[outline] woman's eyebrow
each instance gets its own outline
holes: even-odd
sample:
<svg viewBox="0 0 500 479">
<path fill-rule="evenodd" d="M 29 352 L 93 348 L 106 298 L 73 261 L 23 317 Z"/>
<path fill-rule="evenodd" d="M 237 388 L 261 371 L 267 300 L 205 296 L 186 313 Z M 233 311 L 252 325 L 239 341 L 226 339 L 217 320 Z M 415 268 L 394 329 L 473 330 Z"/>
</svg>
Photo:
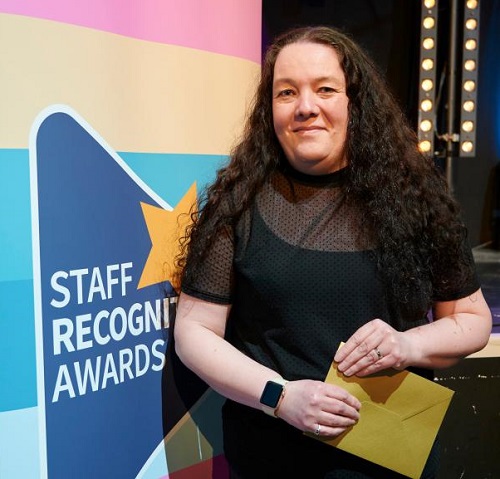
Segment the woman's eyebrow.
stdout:
<svg viewBox="0 0 500 479">
<path fill-rule="evenodd" d="M 342 82 L 343 79 L 340 79 L 334 76 L 328 75 L 324 75 L 326 76 L 322 76 L 315 78 L 311 80 L 316 83 L 325 82 L 331 82 L 335 83 Z M 294 83 L 297 81 L 292 78 L 286 77 L 279 77 L 274 79 L 274 84 L 283 83 Z"/>
</svg>

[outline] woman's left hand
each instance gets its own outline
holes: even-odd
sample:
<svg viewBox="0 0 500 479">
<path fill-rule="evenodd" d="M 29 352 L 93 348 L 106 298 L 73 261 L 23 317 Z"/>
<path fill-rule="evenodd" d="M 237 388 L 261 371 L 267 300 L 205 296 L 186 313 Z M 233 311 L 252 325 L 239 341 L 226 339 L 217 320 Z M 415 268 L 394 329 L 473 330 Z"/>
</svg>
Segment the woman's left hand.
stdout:
<svg viewBox="0 0 500 479">
<path fill-rule="evenodd" d="M 411 343 L 404 333 L 397 331 L 388 324 L 380 319 L 374 319 L 358 329 L 336 353 L 334 359 L 338 364 L 338 369 L 347 376 L 356 375 L 360 377 L 366 376 L 391 367 L 400 371 L 409 365 L 411 354 Z"/>
</svg>

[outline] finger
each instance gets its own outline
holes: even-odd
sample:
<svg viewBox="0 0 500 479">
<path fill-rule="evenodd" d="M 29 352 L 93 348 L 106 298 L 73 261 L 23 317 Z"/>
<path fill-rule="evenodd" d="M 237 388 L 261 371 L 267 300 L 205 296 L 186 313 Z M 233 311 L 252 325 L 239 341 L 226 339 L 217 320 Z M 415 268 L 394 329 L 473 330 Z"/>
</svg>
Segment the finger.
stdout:
<svg viewBox="0 0 500 479">
<path fill-rule="evenodd" d="M 333 425 L 347 425 L 359 420 L 361 405 L 357 399 L 356 404 L 352 406 L 342 401 L 334 399 L 330 399 L 324 403 L 320 411 L 315 415 L 314 419 L 321 418 L 321 414 L 331 419 L 328 424 Z M 343 421 L 334 423 L 331 421 L 332 417 L 338 419 L 339 421 L 341 417 Z"/>
<path fill-rule="evenodd" d="M 346 427 L 333 427 L 326 425 L 320 424 L 316 424 L 304 431 L 315 437 L 334 437 L 338 436 L 348 430 L 352 426 Z"/>
<path fill-rule="evenodd" d="M 336 353 L 334 357 L 334 360 L 339 363 L 345 360 L 346 358 L 354 353 L 360 357 L 366 353 L 368 349 L 370 349 L 373 344 L 382 339 L 381 334 L 378 330 L 380 323 L 384 323 L 381 320 L 375 319 L 364 325 L 356 331 Z"/>
<path fill-rule="evenodd" d="M 383 354 L 381 352 L 379 348 L 376 347 L 368 351 L 368 353 L 357 361 L 349 364 L 349 361 L 347 360 L 342 363 L 338 365 L 338 369 L 346 376 L 357 375 L 361 371 L 367 368 L 371 368 L 375 370 L 379 370 L 384 368 L 378 368 L 380 362 L 383 358 Z"/>
<path fill-rule="evenodd" d="M 323 437 L 336 437 L 346 432 L 349 428 L 337 427 L 333 427 L 325 426 L 321 428 L 321 431 L 320 436 Z"/>
<path fill-rule="evenodd" d="M 376 363 L 368 366 L 354 373 L 356 376 L 360 377 L 364 377 L 377 373 L 381 371 L 389 368 L 392 367 L 390 363 L 385 360 L 381 360 Z"/>
<path fill-rule="evenodd" d="M 339 413 L 333 413 L 322 411 L 318 417 L 317 422 L 320 424 L 331 427 L 341 427 L 346 428 L 351 426 L 355 424 L 359 421 L 359 414 L 357 414 L 355 418 L 346 416 Z"/>
<path fill-rule="evenodd" d="M 391 336 L 391 330 L 393 329 L 381 320 L 377 319 L 371 322 L 374 327 L 373 331 L 369 336 L 363 337 L 358 335 L 359 331 L 354 334 L 349 340 L 356 344 L 353 350 L 351 347 L 351 353 L 338 362 L 338 369 L 345 373 L 349 368 L 353 367 L 357 370 L 382 359 L 387 351 L 384 348 L 385 338 Z"/>
<path fill-rule="evenodd" d="M 356 412 L 360 410 L 361 405 L 360 401 L 354 396 L 350 394 L 344 389 L 340 387 L 332 385 L 326 385 L 331 387 L 326 388 L 325 394 L 327 399 L 336 401 L 336 403 L 326 403 L 325 409 L 330 410 L 334 410 L 335 405 L 340 405 L 341 407 L 345 407 L 349 408 L 349 415 L 352 416 L 351 410 L 354 409 Z"/>
<path fill-rule="evenodd" d="M 325 437 L 335 437 L 339 436 L 349 430 L 349 428 L 333 428 L 325 427 L 322 432 L 322 436 Z"/>
<path fill-rule="evenodd" d="M 382 359 L 383 355 L 380 348 L 376 346 L 376 342 L 371 343 L 364 343 L 362 347 L 358 350 L 352 351 L 354 352 L 337 365 L 338 370 L 348 376 L 355 374 L 356 372 L 377 362 Z"/>
<path fill-rule="evenodd" d="M 354 421 L 358 421 L 360 416 L 359 409 L 360 409 L 347 404 L 344 402 L 332 399 L 323 407 L 320 413 L 321 415 L 325 415 L 331 419 L 335 417 L 338 421 L 342 417 L 342 422 L 331 423 L 330 420 L 331 425 L 350 425 Z"/>
</svg>

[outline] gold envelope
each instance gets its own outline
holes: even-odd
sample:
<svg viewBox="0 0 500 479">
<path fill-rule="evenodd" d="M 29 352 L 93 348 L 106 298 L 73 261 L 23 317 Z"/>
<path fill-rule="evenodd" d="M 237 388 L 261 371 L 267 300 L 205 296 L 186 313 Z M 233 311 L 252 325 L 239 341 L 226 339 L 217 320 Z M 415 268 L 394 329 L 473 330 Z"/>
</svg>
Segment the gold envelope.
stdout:
<svg viewBox="0 0 500 479">
<path fill-rule="evenodd" d="M 438 431 L 453 395 L 453 391 L 410 372 L 389 370 L 363 378 L 345 376 L 336 369 L 336 363 L 332 363 L 325 381 L 342 387 L 358 398 L 362 404 L 358 423 L 336 438 L 320 439 L 324 442 L 414 479 L 418 479 L 422 472 Z"/>
</svg>

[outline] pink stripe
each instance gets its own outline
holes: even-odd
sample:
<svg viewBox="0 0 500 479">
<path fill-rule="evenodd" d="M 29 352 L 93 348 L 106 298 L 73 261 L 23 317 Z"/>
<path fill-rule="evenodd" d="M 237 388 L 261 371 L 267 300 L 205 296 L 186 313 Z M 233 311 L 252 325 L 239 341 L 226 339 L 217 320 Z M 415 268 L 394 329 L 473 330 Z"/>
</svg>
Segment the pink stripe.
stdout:
<svg viewBox="0 0 500 479">
<path fill-rule="evenodd" d="M 140 39 L 161 43 L 178 45 L 242 58 L 260 63 L 261 53 L 261 0 L 85 0 L 79 1 L 57 0 L 0 0 L 0 13 L 16 14 L 45 19 L 87 27 Z"/>
</svg>

